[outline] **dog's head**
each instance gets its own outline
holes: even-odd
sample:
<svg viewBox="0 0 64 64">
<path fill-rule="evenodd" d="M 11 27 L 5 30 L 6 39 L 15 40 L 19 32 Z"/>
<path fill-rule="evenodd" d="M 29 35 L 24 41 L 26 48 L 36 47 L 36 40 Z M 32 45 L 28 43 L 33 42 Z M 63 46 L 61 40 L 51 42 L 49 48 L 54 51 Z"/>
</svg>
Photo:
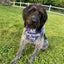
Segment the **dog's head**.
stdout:
<svg viewBox="0 0 64 64">
<path fill-rule="evenodd" d="M 31 5 L 27 7 L 23 10 L 23 16 L 24 22 L 24 26 L 27 26 L 31 29 L 35 28 L 39 31 L 40 31 L 42 27 L 45 23 L 47 19 L 47 15 L 46 11 L 43 7 L 43 6 L 36 4 L 37 5 L 34 4 L 32 5 Z"/>
</svg>

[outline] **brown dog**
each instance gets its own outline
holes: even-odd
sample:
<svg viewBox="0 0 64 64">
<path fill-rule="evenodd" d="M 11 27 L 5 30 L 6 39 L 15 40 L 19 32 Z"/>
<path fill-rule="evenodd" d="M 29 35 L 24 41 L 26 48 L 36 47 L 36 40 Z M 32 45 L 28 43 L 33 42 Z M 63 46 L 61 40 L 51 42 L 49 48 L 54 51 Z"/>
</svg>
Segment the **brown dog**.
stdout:
<svg viewBox="0 0 64 64">
<path fill-rule="evenodd" d="M 14 59 L 11 64 L 16 64 L 17 60 L 20 59 L 22 52 L 25 47 L 27 43 L 34 44 L 35 45 L 35 49 L 31 58 L 28 62 L 29 64 L 34 61 L 40 49 L 45 50 L 48 46 L 48 42 L 45 35 L 44 29 L 44 25 L 47 19 L 47 15 L 46 11 L 43 7 L 43 6 L 38 4 L 35 4 L 31 5 L 27 7 L 23 10 L 23 14 L 24 24 L 24 30 L 22 34 L 22 39 L 21 43 L 20 48 L 17 55 Z"/>
</svg>

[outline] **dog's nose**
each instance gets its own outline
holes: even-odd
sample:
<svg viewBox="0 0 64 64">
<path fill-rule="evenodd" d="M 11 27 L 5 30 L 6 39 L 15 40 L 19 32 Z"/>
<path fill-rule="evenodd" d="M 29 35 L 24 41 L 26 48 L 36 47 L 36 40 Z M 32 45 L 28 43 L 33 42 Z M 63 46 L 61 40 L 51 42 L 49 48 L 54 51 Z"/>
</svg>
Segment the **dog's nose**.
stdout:
<svg viewBox="0 0 64 64">
<path fill-rule="evenodd" d="M 35 23 L 38 21 L 36 19 L 32 19 L 32 22 Z"/>
<path fill-rule="evenodd" d="M 32 22 L 34 23 L 38 22 L 37 21 L 35 16 L 32 16 Z"/>
</svg>

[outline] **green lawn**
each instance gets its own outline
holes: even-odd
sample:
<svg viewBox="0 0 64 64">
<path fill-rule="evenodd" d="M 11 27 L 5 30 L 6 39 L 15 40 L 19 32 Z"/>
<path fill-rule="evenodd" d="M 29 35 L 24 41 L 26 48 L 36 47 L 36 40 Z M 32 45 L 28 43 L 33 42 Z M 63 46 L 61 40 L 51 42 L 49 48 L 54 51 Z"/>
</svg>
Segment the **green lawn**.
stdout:
<svg viewBox="0 0 64 64">
<path fill-rule="evenodd" d="M 0 64 L 10 64 L 11 60 L 14 58 L 19 48 L 21 37 L 23 29 L 23 25 L 22 12 L 23 9 L 21 8 L 6 6 L 1 6 L 0 4 Z M 47 38 L 48 38 L 49 44 L 49 46 L 45 52 L 44 53 L 41 49 L 39 53 L 40 54 L 38 54 L 36 59 L 35 60 L 32 64 L 64 64 L 64 16 L 56 15 L 57 14 L 48 13 L 48 18 L 45 29 Z M 25 49 L 24 50 L 23 54 L 20 60 L 18 60 L 17 64 L 27 64 L 27 61 L 30 59 L 34 49 L 31 45 L 27 45 Z"/>
</svg>

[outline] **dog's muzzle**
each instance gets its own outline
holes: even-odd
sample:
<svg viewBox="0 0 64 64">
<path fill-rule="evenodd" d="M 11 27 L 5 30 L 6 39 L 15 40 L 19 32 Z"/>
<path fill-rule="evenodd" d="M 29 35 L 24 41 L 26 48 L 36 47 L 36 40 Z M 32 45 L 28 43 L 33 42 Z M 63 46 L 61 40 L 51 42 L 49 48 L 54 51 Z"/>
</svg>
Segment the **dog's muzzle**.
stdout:
<svg viewBox="0 0 64 64">
<path fill-rule="evenodd" d="M 36 17 L 34 16 L 31 17 L 33 23 L 36 23 L 37 21 Z"/>
<path fill-rule="evenodd" d="M 34 16 L 31 16 L 32 23 L 37 23 L 39 20 L 37 15 L 32 15 Z"/>
</svg>

